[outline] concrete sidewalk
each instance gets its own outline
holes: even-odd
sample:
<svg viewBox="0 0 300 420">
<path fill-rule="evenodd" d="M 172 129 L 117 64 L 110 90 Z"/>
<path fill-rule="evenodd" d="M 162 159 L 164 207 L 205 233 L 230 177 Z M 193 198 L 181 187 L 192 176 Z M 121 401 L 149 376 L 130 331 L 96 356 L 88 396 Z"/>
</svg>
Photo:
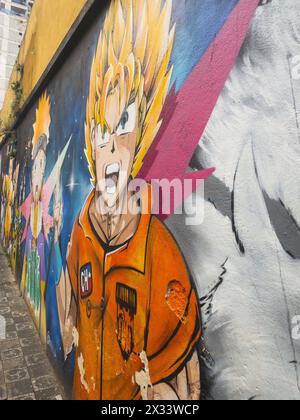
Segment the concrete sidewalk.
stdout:
<svg viewBox="0 0 300 420">
<path fill-rule="evenodd" d="M 6 257 L 0 248 L 0 317 L 0 326 L 5 318 L 6 328 L 5 340 L 2 336 L 3 331 L 0 328 L 0 400 L 60 400 L 64 399 L 62 389 L 49 362 L 44 349 L 41 344 L 39 336 L 29 313 L 27 306 L 20 294 L 18 286 L 10 269 Z"/>
</svg>

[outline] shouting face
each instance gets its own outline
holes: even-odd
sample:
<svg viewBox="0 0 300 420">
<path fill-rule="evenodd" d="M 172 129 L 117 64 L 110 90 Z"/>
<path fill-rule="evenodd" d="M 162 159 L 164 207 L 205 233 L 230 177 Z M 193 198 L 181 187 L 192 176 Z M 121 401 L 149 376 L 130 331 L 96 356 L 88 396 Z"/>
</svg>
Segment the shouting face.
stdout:
<svg viewBox="0 0 300 420">
<path fill-rule="evenodd" d="M 121 109 L 120 104 L 120 91 L 116 87 L 109 95 L 107 99 L 105 118 L 106 123 L 104 130 L 98 125 L 93 124 L 92 129 L 93 157 L 95 162 L 97 183 L 96 188 L 106 206 L 110 207 L 114 207 L 127 187 L 131 174 L 135 157 L 138 133 L 138 122 L 139 118 L 138 103 L 136 99 L 132 100 L 125 109 Z"/>
</svg>

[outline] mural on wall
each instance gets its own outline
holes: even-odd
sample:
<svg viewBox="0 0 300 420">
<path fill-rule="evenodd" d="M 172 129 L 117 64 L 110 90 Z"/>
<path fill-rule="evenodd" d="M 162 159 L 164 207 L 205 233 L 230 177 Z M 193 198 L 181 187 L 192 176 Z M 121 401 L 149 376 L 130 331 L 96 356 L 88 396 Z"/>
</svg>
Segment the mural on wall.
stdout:
<svg viewBox="0 0 300 420">
<path fill-rule="evenodd" d="M 33 128 L 34 132 L 32 140 L 30 192 L 24 203 L 20 206 L 22 215 L 26 220 L 26 224 L 21 242 L 25 242 L 25 249 L 22 270 L 21 287 L 21 291 L 29 303 L 38 326 L 42 338 L 46 343 L 46 314 L 45 297 L 47 274 L 45 247 L 48 242 L 50 230 L 53 226 L 53 218 L 49 213 L 49 206 L 54 190 L 57 190 L 58 186 L 60 171 L 69 143 L 66 145 L 64 150 L 59 157 L 49 178 L 45 181 L 45 173 L 47 157 L 47 148 L 50 138 L 51 111 L 50 98 L 46 92 L 39 101 L 38 108 L 36 112 L 36 120 Z"/>
<path fill-rule="evenodd" d="M 175 399 L 182 389 L 167 384 L 168 379 L 180 373 L 187 389 L 191 384 L 191 398 L 200 399 L 199 363 L 196 345 L 200 335 L 199 301 L 190 280 L 187 268 L 177 245 L 162 224 L 148 213 L 148 197 L 151 193 L 150 188 L 145 190 L 136 204 L 136 212 L 127 211 L 132 194 L 128 190 L 129 181 L 138 173 L 144 158 L 158 130 L 161 111 L 167 94 L 172 71 L 168 69 L 173 46 L 175 27 L 170 27 L 172 1 L 165 2 L 163 9 L 160 1 L 153 3 L 132 1 L 124 8 L 120 1 L 113 1 L 104 24 L 92 66 L 85 129 L 86 152 L 93 189 L 74 225 L 67 257 L 67 270 L 58 283 L 57 296 L 65 355 L 70 353 L 74 343 L 73 336 L 77 335 L 74 380 L 74 398 L 79 399 L 119 399 L 149 398 L 149 392 L 162 399 Z M 160 31 L 156 28 L 155 22 L 160 22 Z M 165 296 L 169 293 L 169 306 Z"/>
<path fill-rule="evenodd" d="M 9 167 L 8 174 L 2 174 L 3 183 L 2 181 L 1 208 L 1 241 L 7 250 L 8 254 L 9 254 L 12 267 L 14 268 L 16 263 L 16 255 L 17 249 L 16 249 L 18 230 L 19 212 L 20 212 L 17 195 L 17 188 L 19 173 L 19 165 L 13 157 L 9 163 Z"/>
<path fill-rule="evenodd" d="M 45 208 L 43 208 L 43 189 L 47 155 L 47 148 L 49 140 L 49 130 L 51 121 L 50 112 L 50 99 L 46 94 L 40 99 L 36 115 L 36 120 L 34 126 L 34 132 L 32 140 L 32 154 L 31 191 L 26 203 L 28 205 L 25 211 L 25 204 L 21 205 L 21 210 L 23 214 L 27 216 L 26 225 L 23 238 L 25 241 L 25 250 L 21 283 L 21 293 L 27 298 L 38 324 L 43 339 L 45 340 L 46 330 L 45 305 L 45 284 L 46 280 L 45 257 L 45 242 L 47 239 L 47 228 L 48 222 L 45 218 Z M 27 209 L 28 215 L 26 213 Z"/>
<path fill-rule="evenodd" d="M 1 217 L 2 225 L 1 234 L 1 238 L 5 246 L 9 246 L 10 235 L 10 231 L 12 219 L 13 194 L 13 161 L 11 161 L 9 168 L 9 173 L 4 176 L 2 187 L 2 208 Z"/>
<path fill-rule="evenodd" d="M 200 307 L 207 298 L 203 285 L 206 281 L 189 257 L 201 244 L 185 241 L 185 221 L 171 218 L 168 223 L 171 233 L 163 222 L 170 215 L 150 213 L 155 200 L 151 179 L 210 180 L 218 164 L 193 166 L 194 172 L 186 171 L 230 71 L 241 47 L 259 0 L 211 0 L 182 2 L 178 0 L 113 0 L 108 10 L 102 14 L 58 72 L 17 130 L 21 150 L 16 158 L 2 162 L 1 229 L 2 240 L 14 263 L 22 292 L 31 310 L 42 338 L 59 371 L 70 386 L 75 399 L 200 399 L 200 369 L 205 372 L 210 349 L 203 345 Z M 135 180 L 147 181 L 137 193 L 129 188 Z M 176 202 L 171 207 L 171 211 L 183 202 Z M 80 72 L 75 63 L 82 62 Z"/>
</svg>

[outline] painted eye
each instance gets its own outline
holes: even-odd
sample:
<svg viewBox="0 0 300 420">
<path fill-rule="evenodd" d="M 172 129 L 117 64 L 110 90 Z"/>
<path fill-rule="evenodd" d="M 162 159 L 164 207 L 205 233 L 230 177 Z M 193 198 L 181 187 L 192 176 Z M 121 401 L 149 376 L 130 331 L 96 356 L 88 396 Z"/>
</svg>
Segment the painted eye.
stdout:
<svg viewBox="0 0 300 420">
<path fill-rule="evenodd" d="M 98 125 L 96 129 L 96 146 L 99 147 L 105 146 L 105 145 L 109 143 L 110 139 L 110 135 L 106 127 L 105 126 L 104 131 L 103 133 L 100 125 Z"/>
<path fill-rule="evenodd" d="M 137 104 L 133 103 L 124 111 L 120 120 L 117 130 L 117 134 L 118 136 L 126 134 L 131 133 L 134 131 L 136 124 L 136 105 Z"/>
</svg>

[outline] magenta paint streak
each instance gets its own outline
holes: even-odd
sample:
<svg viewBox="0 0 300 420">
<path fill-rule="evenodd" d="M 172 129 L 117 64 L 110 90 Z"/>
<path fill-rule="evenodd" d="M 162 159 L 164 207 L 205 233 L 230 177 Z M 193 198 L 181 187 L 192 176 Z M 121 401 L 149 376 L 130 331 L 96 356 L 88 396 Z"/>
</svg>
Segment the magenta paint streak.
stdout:
<svg viewBox="0 0 300 420">
<path fill-rule="evenodd" d="M 239 53 L 255 11 L 260 0 L 240 0 L 231 15 L 214 41 L 177 94 L 172 90 L 167 101 L 162 117 L 163 124 L 156 140 L 150 150 L 138 177 L 148 181 L 164 179 L 172 180 L 177 179 L 201 179 L 205 180 L 216 170 L 213 168 L 188 174 L 186 172 L 194 152 L 202 136 L 222 90 Z M 174 203 L 173 211 L 183 203 Z M 161 215 L 160 219 L 165 219 L 168 215 Z M 194 186 L 196 189 L 196 181 Z"/>
</svg>

